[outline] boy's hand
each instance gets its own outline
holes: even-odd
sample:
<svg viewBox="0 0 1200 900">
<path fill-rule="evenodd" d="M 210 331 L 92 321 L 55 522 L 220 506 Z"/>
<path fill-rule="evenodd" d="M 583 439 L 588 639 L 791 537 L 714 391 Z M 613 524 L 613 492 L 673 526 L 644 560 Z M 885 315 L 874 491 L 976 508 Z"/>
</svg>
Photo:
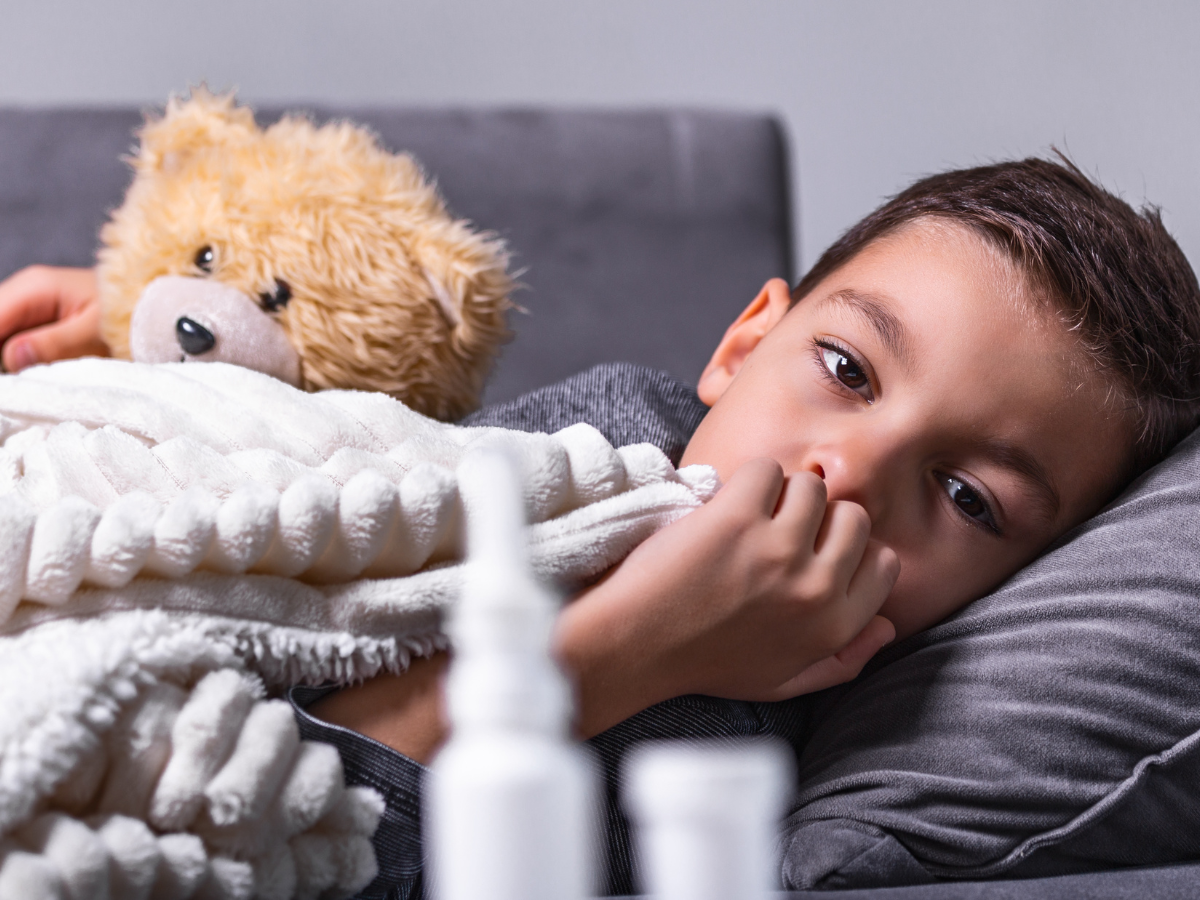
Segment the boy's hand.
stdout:
<svg viewBox="0 0 1200 900">
<path fill-rule="evenodd" d="M 4 344 L 1 358 L 5 371 L 16 372 L 30 365 L 83 356 L 106 356 L 110 353 L 99 334 L 100 315 L 97 280 L 94 270 L 32 266 L 19 271 L 0 283 L 0 341 Z"/>
<path fill-rule="evenodd" d="M 861 506 L 844 502 L 827 503 L 824 484 L 817 476 L 798 474 L 785 479 L 774 461 L 759 460 L 743 465 L 710 503 L 648 539 L 605 579 L 567 607 L 558 620 L 558 655 L 576 677 L 580 694 L 579 731 L 588 737 L 662 700 L 689 693 L 759 700 L 783 699 L 847 681 L 895 634 L 890 621 L 876 615 L 900 571 L 893 551 L 869 540 L 870 522 Z M 313 715 L 370 736 L 419 761 L 427 761 L 445 737 L 447 728 L 440 682 L 447 657 L 441 654 L 429 660 L 417 660 L 404 676 L 379 676 L 359 686 L 336 692 L 311 708 Z"/>
<path fill-rule="evenodd" d="M 872 655 L 895 635 L 890 622 L 876 615 L 900 573 L 896 553 L 869 539 L 871 523 L 862 507 L 845 501 L 827 502 L 824 481 L 804 472 L 785 478 L 777 462 L 758 459 L 742 466 L 710 503 L 648 539 L 602 581 L 563 611 L 557 637 L 559 656 L 579 681 L 581 731 L 589 736 L 659 701 L 692 692 L 748 700 L 778 700 L 852 679 Z"/>
</svg>

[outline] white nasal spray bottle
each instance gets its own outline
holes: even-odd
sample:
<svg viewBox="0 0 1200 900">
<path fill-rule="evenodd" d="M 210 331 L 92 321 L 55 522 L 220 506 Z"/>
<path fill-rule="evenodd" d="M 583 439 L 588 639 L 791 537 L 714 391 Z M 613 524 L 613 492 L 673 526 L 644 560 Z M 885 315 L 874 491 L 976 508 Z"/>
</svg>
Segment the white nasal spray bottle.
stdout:
<svg viewBox="0 0 1200 900">
<path fill-rule="evenodd" d="M 467 458 L 457 472 L 466 515 L 469 558 L 463 595 L 447 626 L 455 649 L 446 684 L 452 735 L 433 763 L 425 794 L 426 832 L 432 893 L 440 900 L 581 900 L 591 892 L 591 771 L 582 750 L 568 741 L 571 691 L 550 655 L 551 634 L 559 603 L 530 574 L 522 493 L 513 461 L 501 452 L 483 452 Z"/>
<path fill-rule="evenodd" d="M 740 746 L 699 742 L 667 742 L 647 745 L 634 751 L 629 758 L 625 804 L 635 826 L 643 889 L 656 900 L 767 900 L 779 881 L 776 833 L 791 786 L 792 766 L 781 744 L 748 742 Z"/>
</svg>

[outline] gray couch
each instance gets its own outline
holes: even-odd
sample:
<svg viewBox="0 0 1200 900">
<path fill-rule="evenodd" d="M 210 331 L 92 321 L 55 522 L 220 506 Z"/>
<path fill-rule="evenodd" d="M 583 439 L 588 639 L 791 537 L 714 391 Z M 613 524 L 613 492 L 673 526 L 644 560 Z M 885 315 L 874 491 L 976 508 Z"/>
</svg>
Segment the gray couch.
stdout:
<svg viewBox="0 0 1200 900">
<path fill-rule="evenodd" d="M 507 238 L 527 289 L 515 299 L 530 312 L 513 318 L 517 339 L 507 348 L 488 390 L 487 401 L 503 400 L 601 361 L 623 359 L 664 369 L 693 382 L 723 329 L 768 277 L 792 277 L 785 137 L 769 117 L 684 111 L 620 113 L 508 111 L 493 112 L 350 109 L 335 113 L 371 124 L 391 148 L 412 150 L 435 176 L 454 211 Z M 845 889 L 845 900 L 890 900 L 1041 897 L 1188 897 L 1200 895 L 1200 864 L 1137 868 L 1145 863 L 1200 859 L 1191 842 L 1165 832 L 1150 841 L 1170 853 L 1133 853 L 1119 831 L 1105 837 L 1077 830 L 1053 871 L 1132 867 L 1043 879 L 1038 864 L 995 869 L 997 874 L 1028 876 L 1023 880 L 962 881 L 982 869 L 972 853 L 999 860 L 1009 847 L 1029 845 L 1034 864 L 1050 836 L 1094 813 L 1092 799 L 1062 800 L 1023 832 L 992 828 L 987 797 L 961 816 L 943 798 L 927 834 L 899 819 L 872 818 L 843 779 L 848 759 L 861 772 L 887 771 L 877 808 L 920 818 L 929 806 L 914 803 L 929 754 L 896 762 L 924 737 L 885 725 L 902 697 L 920 703 L 924 686 L 964 655 L 955 649 L 975 634 L 1002 634 L 1005 597 L 1020 591 L 1038 572 L 935 633 L 890 649 L 857 686 L 829 695 L 814 752 L 801 763 L 815 817 L 794 819 L 793 848 L 804 862 L 796 882 Z M 141 114 L 134 110 L 36 110 L 0 109 L 0 278 L 32 262 L 88 265 L 105 212 L 119 202 L 129 173 L 118 158 L 129 149 Z M 1189 770 L 1178 780 L 1152 782 L 1159 795 L 1171 797 L 1175 819 L 1155 819 L 1154 806 L 1130 827 L 1154 830 L 1155 821 L 1197 824 Z M 938 718 L 941 759 L 968 784 L 979 756 L 947 762 L 944 746 L 966 746 L 951 728 L 957 720 L 973 732 L 969 703 L 951 723 Z M 1200 708 L 1200 662 L 1186 687 L 1190 655 L 1172 669 L 1181 702 Z M 1192 723 L 1159 737 L 1184 749 L 1149 764 L 1162 770 L 1190 753 Z M 1193 496 L 1194 469 L 1187 460 L 1173 468 L 1170 484 L 1150 481 L 1150 497 L 1184 485 Z M 969 832 L 981 810 L 983 823 L 958 847 L 936 843 L 947 817 Z M 1123 785 L 1126 761 L 1106 758 L 1107 776 Z M 1027 779 L 1012 796 L 1038 807 L 1038 793 Z M 1063 549 L 1091 546 L 1086 528 Z M 911 672 L 907 686 L 886 680 L 894 672 Z M 879 718 L 858 716 L 852 702 L 879 712 Z M 898 721 L 911 724 L 919 711 L 901 708 Z M 1140 745 L 1125 754 L 1133 762 L 1150 752 Z M 893 754 L 882 764 L 871 755 L 882 746 Z M 1022 751 L 1021 760 L 1037 766 L 1043 757 Z M 862 740 L 854 729 L 864 721 L 874 723 Z M 998 751 L 989 772 L 1009 766 Z M 1167 635 L 1186 628 L 1164 619 Z M 336 111 L 316 109 L 319 120 Z M 990 722 L 1000 737 L 1006 726 Z"/>
</svg>

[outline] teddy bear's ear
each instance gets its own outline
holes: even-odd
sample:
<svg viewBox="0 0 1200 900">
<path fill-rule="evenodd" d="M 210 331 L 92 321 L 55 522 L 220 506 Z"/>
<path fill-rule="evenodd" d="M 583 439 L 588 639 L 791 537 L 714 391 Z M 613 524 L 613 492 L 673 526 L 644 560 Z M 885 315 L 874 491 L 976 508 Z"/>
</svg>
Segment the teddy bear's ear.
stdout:
<svg viewBox="0 0 1200 900">
<path fill-rule="evenodd" d="M 179 168 L 191 154 L 208 147 L 242 142 L 257 135 L 258 129 L 250 108 L 237 106 L 232 93 L 213 94 L 202 86 L 194 89 L 186 99 L 175 96 L 171 98 L 162 117 L 147 121 L 140 133 L 140 146 L 133 163 L 140 170 L 172 171 Z"/>
</svg>

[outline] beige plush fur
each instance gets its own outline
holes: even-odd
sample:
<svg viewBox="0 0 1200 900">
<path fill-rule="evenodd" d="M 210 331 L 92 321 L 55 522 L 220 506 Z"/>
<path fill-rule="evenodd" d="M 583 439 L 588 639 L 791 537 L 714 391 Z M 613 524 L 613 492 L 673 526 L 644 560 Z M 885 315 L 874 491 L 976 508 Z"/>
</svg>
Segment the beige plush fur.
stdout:
<svg viewBox="0 0 1200 900">
<path fill-rule="evenodd" d="M 505 313 L 512 284 L 502 243 L 453 218 L 412 157 L 387 153 L 366 129 L 342 122 L 316 127 L 304 117 L 286 117 L 265 130 L 258 127 L 249 109 L 235 105 L 233 98 L 197 90 L 189 100 L 172 99 L 163 117 L 146 122 L 132 163 L 136 174 L 124 201 L 102 230 L 99 263 L 103 334 L 115 355 L 129 357 L 130 316 L 144 288 L 159 275 L 213 277 L 254 297 L 270 290 L 278 277 L 291 286 L 292 300 L 276 315 L 301 359 L 301 382 L 306 389 L 345 388 L 382 390 L 436 419 L 455 419 L 477 406 L 485 377 L 506 334 Z M 211 276 L 196 267 L 196 252 L 207 244 L 216 251 Z"/>
</svg>

